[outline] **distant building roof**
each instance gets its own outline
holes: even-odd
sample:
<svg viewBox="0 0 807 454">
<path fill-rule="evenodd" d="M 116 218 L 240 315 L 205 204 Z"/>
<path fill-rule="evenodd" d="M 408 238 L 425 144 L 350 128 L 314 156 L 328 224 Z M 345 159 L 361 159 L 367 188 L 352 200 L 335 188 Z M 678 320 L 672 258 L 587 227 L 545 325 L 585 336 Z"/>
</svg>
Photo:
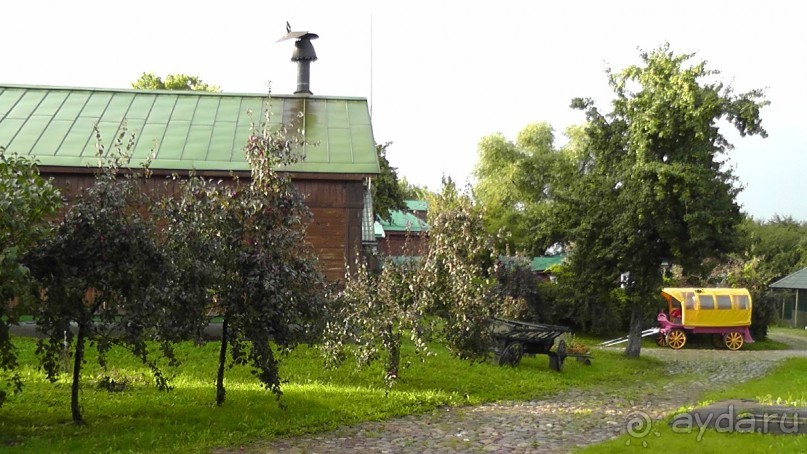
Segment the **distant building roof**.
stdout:
<svg viewBox="0 0 807 454">
<path fill-rule="evenodd" d="M 548 256 L 534 257 L 531 262 L 530 265 L 531 270 L 535 272 L 545 271 L 553 266 L 561 264 L 565 258 L 565 254 L 559 254 L 552 256 Z"/>
<path fill-rule="evenodd" d="M 429 230 L 428 224 L 411 213 L 394 210 L 390 210 L 389 215 L 389 219 L 384 219 L 378 218 L 378 221 L 385 231 L 399 231 L 420 232 L 424 232 Z"/>
<path fill-rule="evenodd" d="M 365 98 L 305 97 L 282 95 L 215 93 L 191 91 L 135 90 L 4 85 L 0 83 L 0 145 L 17 154 L 35 156 L 43 166 L 87 167 L 97 165 L 94 125 L 98 126 L 105 148 L 109 148 L 125 123 L 128 131 L 137 134 L 132 159 L 138 164 L 154 152 L 153 169 L 182 170 L 249 171 L 242 149 L 248 138 L 251 122 L 259 124 L 265 120 L 267 109 L 271 114 L 269 125 L 288 125 L 294 121 L 304 133 L 307 143 L 302 150 L 306 160 L 281 169 L 289 172 L 378 174 L 379 166 L 367 103 Z"/>
<path fill-rule="evenodd" d="M 428 204 L 426 201 L 418 200 L 404 200 L 405 204 L 407 205 L 407 209 L 411 211 L 428 211 Z"/>
<path fill-rule="evenodd" d="M 384 229 L 380 222 L 376 221 L 375 221 L 373 226 L 374 228 L 374 233 L 376 238 L 383 238 L 386 236 L 384 230 Z"/>
<path fill-rule="evenodd" d="M 807 268 L 803 268 L 769 285 L 771 288 L 794 289 L 807 289 Z"/>
</svg>

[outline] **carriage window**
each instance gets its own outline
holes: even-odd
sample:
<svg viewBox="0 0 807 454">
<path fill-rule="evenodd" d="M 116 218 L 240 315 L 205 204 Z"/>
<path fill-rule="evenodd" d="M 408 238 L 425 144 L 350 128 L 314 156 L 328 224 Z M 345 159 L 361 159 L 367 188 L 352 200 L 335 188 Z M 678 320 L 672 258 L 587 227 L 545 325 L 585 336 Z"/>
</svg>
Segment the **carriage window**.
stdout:
<svg viewBox="0 0 807 454">
<path fill-rule="evenodd" d="M 682 295 L 684 299 L 685 305 L 685 309 L 688 310 L 694 310 L 695 308 L 695 301 L 694 294 L 691 292 L 683 292 Z"/>
<path fill-rule="evenodd" d="M 699 295 L 700 310 L 710 310 L 715 308 L 714 300 L 714 296 L 710 295 L 704 295 Z"/>
<path fill-rule="evenodd" d="M 727 295 L 718 295 L 717 298 L 717 309 L 722 310 L 730 310 L 732 307 L 732 303 L 731 298 Z"/>
<path fill-rule="evenodd" d="M 749 303 L 747 295 L 736 295 L 735 297 L 737 304 L 737 308 L 741 310 L 747 310 L 748 308 L 748 303 Z"/>
</svg>

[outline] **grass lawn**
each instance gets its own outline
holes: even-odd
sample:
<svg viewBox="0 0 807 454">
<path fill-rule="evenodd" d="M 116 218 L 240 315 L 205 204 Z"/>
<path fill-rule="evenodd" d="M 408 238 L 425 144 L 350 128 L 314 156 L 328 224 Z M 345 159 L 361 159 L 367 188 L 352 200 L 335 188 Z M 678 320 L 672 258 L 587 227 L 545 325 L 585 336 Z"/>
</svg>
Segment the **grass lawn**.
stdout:
<svg viewBox="0 0 807 454">
<path fill-rule="evenodd" d="M 801 337 L 807 339 L 807 329 L 802 329 L 798 328 L 775 326 L 769 327 L 769 332 L 786 334 L 787 335 L 791 335 Z"/>
<path fill-rule="evenodd" d="M 402 362 L 412 361 L 411 365 L 402 369 L 398 385 L 385 397 L 379 367 L 356 371 L 350 363 L 336 370 L 323 370 L 321 357 L 316 349 L 301 347 L 284 360 L 280 374 L 286 380 L 282 402 L 286 409 L 281 409 L 273 395 L 262 389 L 247 369 L 240 367 L 229 369 L 226 376 L 227 400 L 222 408 L 215 407 L 214 382 L 218 344 L 212 343 L 199 347 L 187 344 L 177 348 L 183 364 L 175 370 L 169 370 L 175 390 L 168 392 L 157 392 L 146 369 L 124 351 L 114 350 L 108 359 L 113 377 L 129 380 L 126 390 L 111 393 L 96 386 L 102 373 L 90 353 L 83 375 L 81 401 L 87 426 L 77 427 L 70 422 L 69 400 L 70 384 L 66 375 L 57 384 L 50 384 L 37 368 L 33 340 L 16 338 L 14 342 L 20 350 L 21 373 L 25 386 L 22 393 L 12 396 L 0 410 L 0 450 L 15 452 L 204 452 L 215 446 L 238 446 L 260 438 L 324 430 L 347 424 L 433 410 L 439 406 L 473 404 L 489 401 L 535 399 L 570 387 L 613 386 L 616 392 L 635 382 L 661 379 L 662 364 L 648 357 L 629 361 L 617 352 L 596 352 L 591 367 L 569 360 L 562 374 L 549 370 L 547 356 L 526 357 L 517 368 L 495 366 L 489 363 L 473 364 L 455 359 L 438 345 L 432 346 L 435 355 L 421 364 L 410 345 L 404 347 Z"/>
<path fill-rule="evenodd" d="M 807 452 L 807 436 L 783 435 L 770 435 L 743 433 L 719 433 L 712 429 L 701 430 L 695 429 L 690 433 L 674 433 L 666 420 L 657 422 L 644 438 L 634 438 L 626 435 L 602 444 L 589 447 L 580 451 L 587 454 L 634 452 L 651 452 L 663 450 L 667 452 L 691 452 L 723 454 L 729 452 L 758 453 L 779 452 Z M 754 399 L 764 403 L 790 404 L 807 407 L 807 358 L 793 358 L 786 361 L 768 376 L 727 389 L 710 393 L 705 398 L 703 405 L 722 400 L 736 398 Z"/>
</svg>

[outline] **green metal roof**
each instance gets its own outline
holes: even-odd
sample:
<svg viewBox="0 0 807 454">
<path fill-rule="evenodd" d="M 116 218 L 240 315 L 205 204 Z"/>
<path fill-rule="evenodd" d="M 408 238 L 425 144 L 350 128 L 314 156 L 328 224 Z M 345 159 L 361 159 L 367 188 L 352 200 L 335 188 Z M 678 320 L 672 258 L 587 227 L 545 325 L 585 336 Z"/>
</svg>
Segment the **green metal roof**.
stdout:
<svg viewBox="0 0 807 454">
<path fill-rule="evenodd" d="M 418 200 L 404 200 L 408 210 L 413 211 L 428 211 L 428 205 L 426 201 Z"/>
<path fill-rule="evenodd" d="M 771 288 L 794 289 L 802 290 L 803 289 L 807 289 L 807 268 L 804 268 L 787 276 L 769 285 Z"/>
<path fill-rule="evenodd" d="M 182 170 L 188 169 L 230 171 L 248 171 L 249 167 L 242 151 L 248 137 L 251 123 L 264 121 L 267 110 L 271 113 L 269 125 L 287 125 L 297 119 L 302 119 L 299 129 L 304 132 L 307 143 L 302 150 L 305 156 L 303 161 L 280 170 L 296 172 L 378 174 L 379 167 L 366 98 L 310 97 L 180 91 L 164 91 L 0 85 L 0 145 L 17 154 L 35 156 L 43 166 L 93 166 L 97 164 L 94 125 L 100 130 L 104 147 L 108 149 L 124 125 L 137 136 L 132 158 L 138 164 L 154 152 L 153 169 Z"/>
<path fill-rule="evenodd" d="M 374 234 L 376 238 L 384 238 L 385 234 L 384 229 L 380 222 L 376 221 L 375 220 L 373 225 L 374 229 Z"/>
<path fill-rule="evenodd" d="M 534 257 L 531 262 L 530 265 L 532 271 L 543 271 L 547 270 L 553 266 L 561 264 L 565 258 L 565 254 L 557 254 L 559 255 L 549 256 Z"/>
<path fill-rule="evenodd" d="M 378 218 L 378 221 L 381 225 L 384 231 L 399 231 L 420 232 L 424 232 L 429 230 L 428 224 L 410 213 L 396 210 L 391 210 L 389 213 L 389 219 L 387 220 Z"/>
</svg>

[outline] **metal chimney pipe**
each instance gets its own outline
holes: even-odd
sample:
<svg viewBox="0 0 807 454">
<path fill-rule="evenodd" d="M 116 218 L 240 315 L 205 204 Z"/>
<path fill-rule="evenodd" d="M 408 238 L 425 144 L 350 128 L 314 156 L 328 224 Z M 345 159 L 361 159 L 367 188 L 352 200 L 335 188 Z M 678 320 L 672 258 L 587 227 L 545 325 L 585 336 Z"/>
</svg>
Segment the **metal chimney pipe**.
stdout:
<svg viewBox="0 0 807 454">
<path fill-rule="evenodd" d="M 310 90 L 310 63 L 317 60 L 317 56 L 311 41 L 313 39 L 317 39 L 318 35 L 311 33 L 306 33 L 298 38 L 295 42 L 295 49 L 292 56 L 291 61 L 297 62 L 298 66 L 297 85 L 297 89 L 293 94 L 310 95 L 314 94 Z"/>
<path fill-rule="evenodd" d="M 314 94 L 310 90 L 310 63 L 317 60 L 317 56 L 311 41 L 318 38 L 317 34 L 306 32 L 308 31 L 291 31 L 291 26 L 286 21 L 286 34 L 278 40 L 278 42 L 291 39 L 295 39 L 295 48 L 291 60 L 298 63 L 297 89 L 293 94 L 306 96 Z"/>
<path fill-rule="evenodd" d="M 295 95 L 312 95 L 311 90 L 311 61 L 317 61 L 317 54 L 311 41 L 320 37 L 312 33 L 307 33 L 294 42 L 294 52 L 291 57 L 291 61 L 297 62 L 297 91 L 294 92 Z"/>
</svg>

